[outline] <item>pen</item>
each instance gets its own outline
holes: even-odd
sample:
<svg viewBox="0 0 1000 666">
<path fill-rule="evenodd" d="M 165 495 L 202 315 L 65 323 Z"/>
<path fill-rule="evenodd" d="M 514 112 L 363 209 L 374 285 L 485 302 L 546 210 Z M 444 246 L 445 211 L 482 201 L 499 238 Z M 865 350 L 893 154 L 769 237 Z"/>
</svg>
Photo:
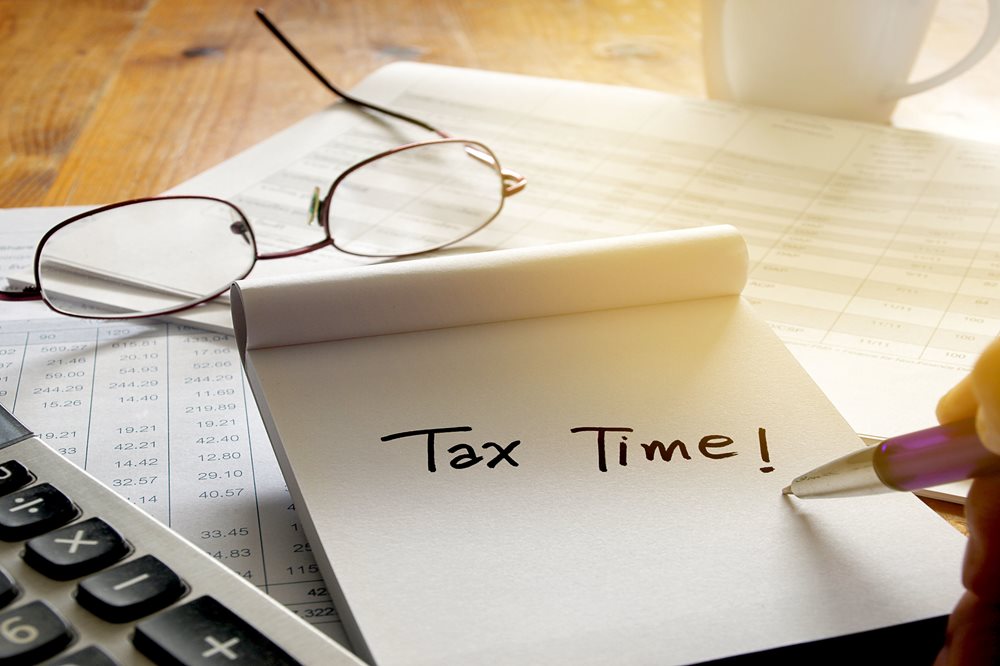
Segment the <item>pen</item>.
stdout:
<svg viewBox="0 0 1000 666">
<path fill-rule="evenodd" d="M 865 495 L 894 491 L 912 491 L 951 482 L 1000 472 L 1000 457 L 985 448 L 976 434 L 974 417 L 963 420 L 889 438 L 876 445 L 867 447 L 820 466 L 796 478 L 781 493 L 803 498 L 840 497 Z"/>
</svg>

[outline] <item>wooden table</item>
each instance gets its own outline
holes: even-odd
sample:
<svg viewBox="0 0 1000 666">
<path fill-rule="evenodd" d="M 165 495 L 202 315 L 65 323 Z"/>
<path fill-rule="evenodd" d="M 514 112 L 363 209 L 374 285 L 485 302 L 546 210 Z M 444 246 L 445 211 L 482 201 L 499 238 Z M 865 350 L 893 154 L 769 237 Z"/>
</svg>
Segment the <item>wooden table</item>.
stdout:
<svg viewBox="0 0 1000 666">
<path fill-rule="evenodd" d="M 683 95 L 705 96 L 700 62 L 700 0 L 335 0 L 308 2 L 283 0 L 0 0 L 0 207 L 102 203 L 156 194 L 189 178 L 327 105 L 332 97 L 309 77 L 255 20 L 252 10 L 260 4 L 297 45 L 336 82 L 348 88 L 372 71 L 394 60 L 415 60 L 544 76 L 639 86 Z M 901 102 L 894 121 L 897 125 L 1000 142 L 1000 48 L 972 71 L 943 87 Z M 986 12 L 984 0 L 943 0 L 915 74 L 931 74 L 959 58 L 979 36 Z M 935 501 L 934 508 L 962 530 L 965 526 L 960 507 Z"/>
</svg>

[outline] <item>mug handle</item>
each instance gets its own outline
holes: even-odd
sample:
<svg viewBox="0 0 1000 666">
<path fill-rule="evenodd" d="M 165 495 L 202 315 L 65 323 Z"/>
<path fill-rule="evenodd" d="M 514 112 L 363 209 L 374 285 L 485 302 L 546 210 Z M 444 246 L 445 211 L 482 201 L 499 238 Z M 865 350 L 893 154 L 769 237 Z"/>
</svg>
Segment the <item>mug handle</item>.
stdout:
<svg viewBox="0 0 1000 666">
<path fill-rule="evenodd" d="M 909 96 L 937 86 L 967 71 L 987 55 L 1000 38 L 1000 0 L 987 0 L 987 6 L 988 12 L 987 23 L 979 40 L 968 54 L 951 67 L 936 75 L 921 81 L 908 83 L 889 91 L 884 95 L 885 99 L 896 99 Z"/>
</svg>

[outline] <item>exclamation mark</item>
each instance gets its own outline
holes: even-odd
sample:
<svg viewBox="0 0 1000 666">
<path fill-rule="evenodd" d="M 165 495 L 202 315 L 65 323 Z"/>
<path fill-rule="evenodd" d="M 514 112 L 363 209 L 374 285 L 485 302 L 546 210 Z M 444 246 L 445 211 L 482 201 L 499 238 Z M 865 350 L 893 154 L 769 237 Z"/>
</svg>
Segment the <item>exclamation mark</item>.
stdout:
<svg viewBox="0 0 1000 666">
<path fill-rule="evenodd" d="M 764 463 L 770 463 L 766 436 L 766 432 L 765 428 L 758 428 L 758 435 L 761 457 Z M 774 471 L 774 467 L 769 465 L 760 467 L 760 471 L 767 473 Z"/>
</svg>

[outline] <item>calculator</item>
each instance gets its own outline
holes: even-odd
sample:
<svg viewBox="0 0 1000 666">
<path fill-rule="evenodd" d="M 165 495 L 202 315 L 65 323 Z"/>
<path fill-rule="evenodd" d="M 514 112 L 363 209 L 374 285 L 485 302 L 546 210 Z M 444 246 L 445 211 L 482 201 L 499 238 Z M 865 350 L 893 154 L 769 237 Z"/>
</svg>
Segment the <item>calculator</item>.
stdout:
<svg viewBox="0 0 1000 666">
<path fill-rule="evenodd" d="M 354 655 L 181 536 L 153 519 L 88 473 L 69 462 L 0 406 L 0 666 L 42 664 L 53 666 L 171 665 L 182 666 L 332 665 L 363 664 Z"/>
</svg>

